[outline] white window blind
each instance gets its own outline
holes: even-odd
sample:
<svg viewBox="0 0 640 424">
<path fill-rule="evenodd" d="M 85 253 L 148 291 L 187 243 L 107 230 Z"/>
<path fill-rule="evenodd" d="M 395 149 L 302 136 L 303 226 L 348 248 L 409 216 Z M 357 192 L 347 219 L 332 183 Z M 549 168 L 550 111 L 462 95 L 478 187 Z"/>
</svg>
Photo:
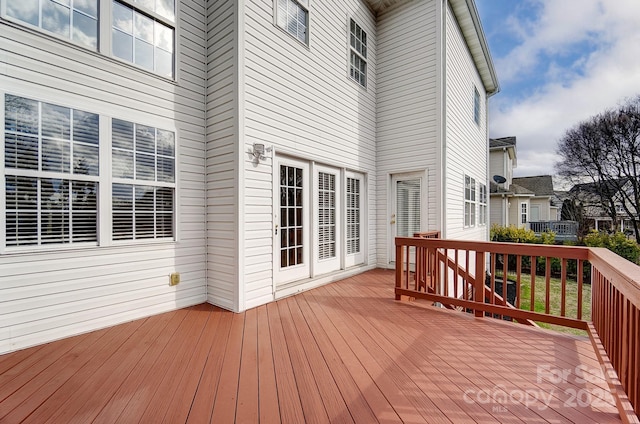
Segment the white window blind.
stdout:
<svg viewBox="0 0 640 424">
<path fill-rule="evenodd" d="M 296 0 L 277 0 L 277 25 L 286 31 L 299 41 L 306 44 L 308 43 L 308 0 L 294 1 Z"/>
<path fill-rule="evenodd" d="M 360 179 L 354 178 L 347 178 L 347 187 L 346 191 L 347 203 L 346 207 L 347 213 L 347 232 L 346 236 L 347 254 L 355 254 L 361 252 L 361 224 L 360 220 L 361 214 L 361 194 Z"/>
<path fill-rule="evenodd" d="M 112 230 L 114 240 L 125 240 L 171 238 L 174 234 L 175 156 L 175 136 L 173 132 L 117 119 L 112 119 L 112 160 L 114 184 L 112 186 L 113 223 Z"/>
<path fill-rule="evenodd" d="M 397 182 L 396 190 L 397 202 L 396 232 L 398 237 L 412 237 L 415 232 L 420 232 L 421 226 L 421 179 L 413 179 L 411 180 L 402 180 Z"/>
<path fill-rule="evenodd" d="M 97 197 L 99 178 L 99 148 L 98 115 L 7 94 L 5 98 L 5 117 L 4 134 L 6 211 L 5 216 L 6 246 L 16 246 L 97 242 Z"/>
<path fill-rule="evenodd" d="M 318 258 L 322 260 L 336 257 L 336 178 L 335 174 L 320 172 L 318 174 L 318 229 L 319 235 Z"/>
</svg>

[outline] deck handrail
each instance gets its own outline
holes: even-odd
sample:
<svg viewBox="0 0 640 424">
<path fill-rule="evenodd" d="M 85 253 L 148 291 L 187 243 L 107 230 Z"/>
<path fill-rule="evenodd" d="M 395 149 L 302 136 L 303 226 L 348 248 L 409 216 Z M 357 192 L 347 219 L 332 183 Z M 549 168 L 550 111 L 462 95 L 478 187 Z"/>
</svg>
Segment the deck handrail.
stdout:
<svg viewBox="0 0 640 424">
<path fill-rule="evenodd" d="M 640 414 L 640 267 L 603 248 L 451 240 L 420 237 L 398 237 L 396 241 L 396 299 L 418 298 L 453 306 L 481 317 L 488 315 L 523 322 L 534 321 L 571 327 L 587 331 L 596 349 L 605 353 L 607 361 L 618 377 L 609 381 L 613 392 L 624 391 L 627 397 L 618 404 L 624 422 L 639 422 L 636 414 Z M 556 275 L 560 283 L 560 305 L 555 311 L 551 304 L 552 275 Z M 536 291 L 544 290 L 544 312 L 535 312 Z M 585 285 L 591 285 L 591 316 L 585 316 L 585 303 L 590 301 L 585 294 Z M 523 310 L 523 285 L 529 283 L 529 310 Z M 515 286 L 515 305 L 509 305 L 506 301 L 509 284 Z M 575 300 L 575 311 L 569 311 L 569 306 Z M 501 289 L 498 283 L 497 276 L 502 276 Z M 629 412 L 625 419 L 623 411 Z M 569 288 L 576 293 L 570 295 Z"/>
</svg>

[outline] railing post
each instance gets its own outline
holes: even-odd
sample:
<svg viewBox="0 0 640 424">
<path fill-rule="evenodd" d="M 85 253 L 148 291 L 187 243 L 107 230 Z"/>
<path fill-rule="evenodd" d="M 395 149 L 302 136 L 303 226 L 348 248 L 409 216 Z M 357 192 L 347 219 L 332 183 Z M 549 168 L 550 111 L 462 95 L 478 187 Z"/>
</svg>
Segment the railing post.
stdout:
<svg viewBox="0 0 640 424">
<path fill-rule="evenodd" d="M 475 273 L 474 290 L 474 301 L 478 303 L 484 303 L 484 299 L 485 271 L 485 252 L 476 251 L 476 256 Z M 482 310 L 475 309 L 475 317 L 482 317 L 484 314 Z"/>
<path fill-rule="evenodd" d="M 396 277 L 396 289 L 400 289 L 402 286 L 402 280 L 404 261 L 404 246 L 398 243 L 396 238 L 396 274 L 395 279 Z M 401 300 L 401 296 L 396 290 L 395 296 L 395 300 Z"/>
</svg>

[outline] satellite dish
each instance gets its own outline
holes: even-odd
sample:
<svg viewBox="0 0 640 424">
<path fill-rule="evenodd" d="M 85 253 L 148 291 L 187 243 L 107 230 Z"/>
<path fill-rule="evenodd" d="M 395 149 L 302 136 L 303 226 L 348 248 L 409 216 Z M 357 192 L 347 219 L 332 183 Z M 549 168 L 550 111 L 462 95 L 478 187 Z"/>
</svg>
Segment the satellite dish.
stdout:
<svg viewBox="0 0 640 424">
<path fill-rule="evenodd" d="M 506 178 L 500 175 L 495 175 L 494 174 L 493 179 L 497 184 L 501 184 L 506 182 Z"/>
</svg>

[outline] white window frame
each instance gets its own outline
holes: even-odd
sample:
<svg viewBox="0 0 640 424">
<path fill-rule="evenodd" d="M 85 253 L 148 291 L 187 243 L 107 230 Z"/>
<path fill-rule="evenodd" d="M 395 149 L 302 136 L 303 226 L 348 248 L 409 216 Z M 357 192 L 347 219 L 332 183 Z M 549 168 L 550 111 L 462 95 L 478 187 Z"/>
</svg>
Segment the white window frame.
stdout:
<svg viewBox="0 0 640 424">
<path fill-rule="evenodd" d="M 149 238 L 134 240 L 119 240 L 113 243 L 111 230 L 112 222 L 112 185 L 114 181 L 112 177 L 111 160 L 111 129 L 113 117 L 108 114 L 108 109 L 89 102 L 93 106 L 85 104 L 79 106 L 55 100 L 55 96 L 51 95 L 44 97 L 40 94 L 32 93 L 0 92 L 0 122 L 5 125 L 5 98 L 7 94 L 32 100 L 42 103 L 47 103 L 75 110 L 97 114 L 99 122 L 98 128 L 99 144 L 99 176 L 91 176 L 80 174 L 71 174 L 36 171 L 18 170 L 18 174 L 28 176 L 37 173 L 43 174 L 40 178 L 51 178 L 75 181 L 97 181 L 98 185 L 97 195 L 96 226 L 96 241 L 72 243 L 51 243 L 39 245 L 7 246 L 6 233 L 6 176 L 16 174 L 12 169 L 5 168 L 5 132 L 4 127 L 0 134 L 0 210 L 2 215 L 0 221 L 0 254 L 6 254 L 47 251 L 56 251 L 81 248 L 97 248 L 115 245 L 122 245 L 176 242 L 179 238 L 179 227 L 178 223 L 179 199 L 178 175 L 179 135 L 175 127 L 169 125 L 171 121 L 151 119 L 139 119 L 139 113 L 135 113 L 134 121 L 175 133 L 174 134 L 174 182 L 170 184 L 166 183 L 160 184 L 164 186 L 170 185 L 173 189 L 173 210 L 172 237 L 160 238 L 153 239 Z M 149 185 L 150 181 L 144 180 L 140 185 Z"/>
<path fill-rule="evenodd" d="M 100 20 L 99 16 L 101 15 L 100 6 L 101 0 L 96 0 L 96 15 L 95 17 L 79 9 L 73 7 L 73 0 L 70 0 L 69 6 L 62 3 L 58 4 L 70 10 L 70 18 L 73 22 L 73 12 L 76 11 L 82 15 L 95 19 L 96 23 L 96 46 L 90 46 L 82 43 L 74 39 L 73 34 L 73 27 L 70 21 L 69 30 L 69 37 L 43 28 L 42 12 L 43 2 L 40 0 L 38 7 L 38 24 L 36 25 L 13 16 L 9 15 L 7 9 L 8 7 L 7 0 L 2 0 L 0 6 L 0 14 L 2 18 L 33 29 L 51 36 L 94 51 L 97 51 L 100 44 Z"/>
<path fill-rule="evenodd" d="M 114 130 L 111 131 L 110 147 L 112 152 L 111 161 L 112 165 L 111 174 L 112 183 L 111 188 L 115 185 L 132 187 L 133 192 L 131 213 L 133 217 L 131 237 L 115 237 L 115 214 L 124 215 L 125 211 L 117 213 L 112 204 L 111 213 L 111 220 L 112 226 L 111 237 L 116 243 L 144 240 L 175 240 L 176 202 L 176 132 L 130 121 L 117 119 L 126 123 L 133 124 L 133 143 L 132 150 L 114 147 L 113 138 Z M 154 165 L 154 179 L 145 179 L 139 178 L 136 170 L 131 177 L 113 176 L 113 155 L 115 151 L 132 154 L 134 170 L 136 168 L 138 156 L 147 157 L 153 157 Z M 142 187 L 152 187 L 154 193 L 152 208 L 145 211 L 148 215 L 151 211 L 153 215 L 153 236 L 138 237 L 136 233 L 136 220 L 141 214 L 140 209 L 136 209 L 135 192 Z M 154 153 L 149 153 L 136 149 L 135 142 L 138 127 L 151 128 L 154 133 Z M 173 132 L 173 157 L 158 153 L 158 132 Z M 173 159 L 173 181 L 162 181 L 159 177 L 159 159 Z M 162 189 L 172 189 L 172 207 L 171 214 L 159 209 L 158 191 Z M 158 218 L 164 215 L 171 215 L 171 237 L 159 236 L 156 234 Z M 111 118 L 112 127 L 116 118 Z M 112 203 L 114 194 L 112 188 L 111 197 Z"/>
<path fill-rule="evenodd" d="M 477 202 L 476 193 L 476 180 L 468 175 L 464 174 L 464 228 L 471 228 L 476 226 L 476 206 Z"/>
<path fill-rule="evenodd" d="M 273 0 L 274 18 L 274 25 L 286 33 L 300 43 L 308 47 L 310 38 L 310 0 Z M 289 6 L 289 4 L 294 4 L 305 13 L 306 20 L 305 25 L 305 36 L 303 41 L 298 35 L 297 32 L 295 34 L 290 31 L 287 25 L 281 25 L 281 18 L 286 20 L 286 16 L 283 17 L 283 12 L 280 7 L 283 1 Z"/>
<path fill-rule="evenodd" d="M 479 188 L 478 205 L 479 209 L 478 224 L 480 226 L 486 226 L 487 222 L 487 188 L 486 184 L 478 183 Z"/>
<path fill-rule="evenodd" d="M 368 78 L 367 71 L 368 66 L 367 61 L 368 48 L 367 41 L 368 37 L 367 34 L 357 22 L 354 18 L 349 18 L 348 29 L 349 59 L 348 57 L 349 78 L 363 88 L 367 88 L 367 82 Z M 364 71 L 355 65 L 354 62 L 364 64 Z M 362 74 L 364 77 L 364 81 L 355 77 L 356 73 L 358 75 Z M 357 37 L 358 28 L 361 34 L 361 38 Z M 357 48 L 359 42 L 361 47 L 361 49 Z M 364 41 L 362 35 L 362 34 L 364 34 Z M 353 32 L 354 28 L 356 32 Z"/>
<path fill-rule="evenodd" d="M 479 126 L 481 121 L 481 107 L 480 94 L 476 86 L 474 85 L 473 90 L 474 88 L 473 103 L 473 118 L 475 123 Z"/>
<path fill-rule="evenodd" d="M 520 223 L 525 225 L 528 221 L 528 203 L 524 202 L 522 202 L 520 208 Z"/>
<path fill-rule="evenodd" d="M 119 62 L 124 63 L 161 78 L 169 79 L 175 81 L 177 72 L 177 36 L 178 30 L 177 17 L 179 13 L 179 0 L 174 0 L 173 17 L 166 17 L 152 10 L 146 8 L 133 0 L 116 0 L 120 3 L 146 16 L 152 20 L 168 27 L 173 32 L 173 38 L 171 46 L 171 76 L 165 75 L 155 71 L 147 69 L 133 62 L 118 57 L 114 54 L 112 34 L 113 30 L 113 0 L 98 0 L 97 11 L 97 39 L 95 47 L 88 46 L 73 39 L 72 31 L 69 38 L 48 30 L 42 27 L 42 17 L 39 15 L 39 25 L 34 25 L 7 14 L 7 0 L 0 0 L 0 16 L 4 19 L 35 30 L 43 34 L 91 51 L 95 51 L 111 58 Z M 157 47 L 153 45 L 155 61 Z"/>
</svg>

